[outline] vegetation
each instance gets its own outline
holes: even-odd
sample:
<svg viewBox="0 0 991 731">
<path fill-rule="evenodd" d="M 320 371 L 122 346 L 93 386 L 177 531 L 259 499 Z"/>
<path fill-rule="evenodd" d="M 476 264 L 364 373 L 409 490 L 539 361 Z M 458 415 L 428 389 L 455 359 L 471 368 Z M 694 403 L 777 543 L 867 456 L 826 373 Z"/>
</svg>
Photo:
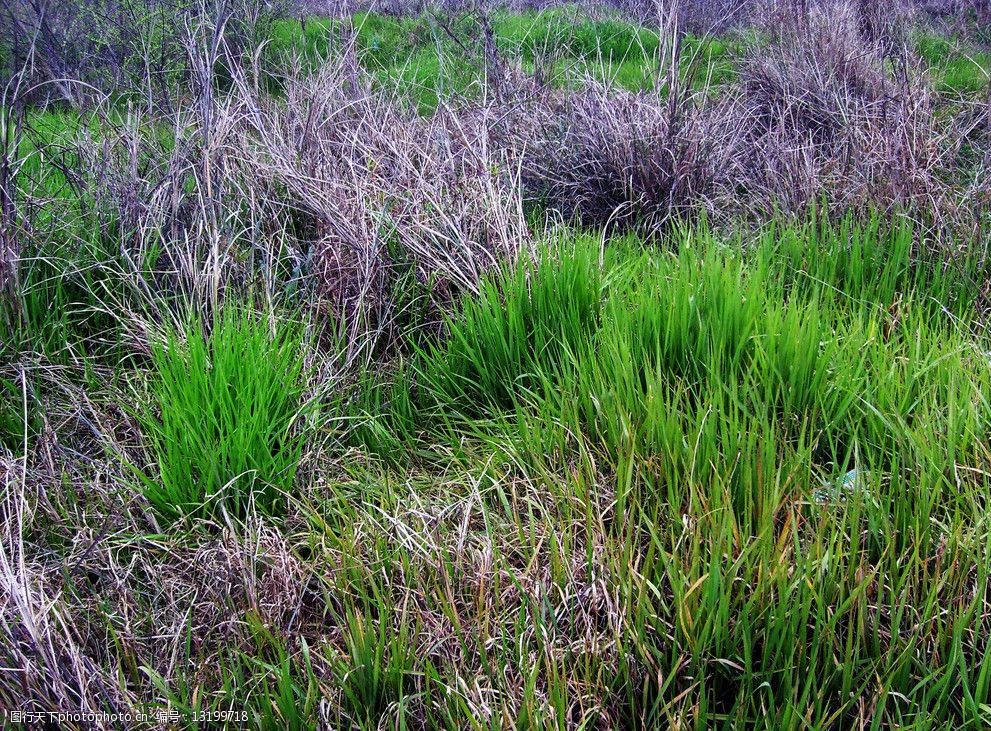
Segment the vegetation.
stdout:
<svg viewBox="0 0 991 731">
<path fill-rule="evenodd" d="M 282 320 L 273 338 L 268 323 L 251 315 L 223 311 L 205 338 L 196 322 L 182 336 L 170 332 L 166 343 L 154 345 L 151 381 L 152 401 L 141 420 L 161 476 L 146 478 L 144 494 L 153 507 L 166 519 L 202 511 L 213 515 L 222 509 L 240 517 L 250 508 L 266 514 L 274 513 L 293 483 L 302 445 L 296 424 L 303 393 L 302 352 L 298 329 Z"/>
<path fill-rule="evenodd" d="M 4 88 L 0 145 L 0 710 L 83 714 L 146 713 L 136 726 L 191 728 L 544 728 L 983 729 L 991 725 L 991 402 L 987 289 L 991 161 L 990 52 L 979 31 L 979 3 L 951 26 L 934 7 L 895 3 L 741 4 L 731 24 L 718 0 L 683 3 L 678 13 L 637 8 L 461 9 L 307 17 L 300 9 L 252 0 L 37 2 L 0 12 L 0 46 L 14 70 Z M 81 716 L 57 722 L 71 729 L 120 725 Z"/>
<path fill-rule="evenodd" d="M 358 62 L 380 85 L 397 90 L 401 97 L 415 102 L 417 110 L 426 115 L 434 111 L 442 99 L 452 95 L 476 98 L 485 87 L 486 68 L 475 57 L 465 64 L 465 53 L 472 37 L 485 31 L 469 18 L 451 18 L 438 16 L 396 17 L 361 12 L 346 20 L 324 18 L 275 22 L 272 38 L 264 52 L 274 68 L 295 62 L 312 71 L 352 42 Z M 589 76 L 635 92 L 650 89 L 657 80 L 658 69 L 664 62 L 661 36 L 656 30 L 612 18 L 592 20 L 576 8 L 569 7 L 538 12 L 513 13 L 496 10 L 488 21 L 494 50 L 555 87 L 575 87 Z M 686 37 L 683 50 L 684 73 L 697 57 L 704 62 L 709 82 L 720 84 L 733 78 L 734 70 L 729 52 L 742 49 L 746 40 Z"/>
<path fill-rule="evenodd" d="M 601 723 L 653 727 L 717 714 L 746 727 L 847 726 L 854 711 L 838 698 L 878 698 L 875 719 L 891 725 L 942 723 L 958 727 L 984 724 L 987 672 L 983 646 L 935 629 L 978 623 L 984 601 L 987 534 L 982 484 L 953 476 L 978 474 L 984 461 L 989 369 L 960 322 L 926 303 L 935 290 L 950 291 L 954 277 L 909 265 L 910 232 L 812 226 L 768 232 L 745 256 L 706 233 L 681 234 L 679 254 L 659 254 L 628 240 L 613 251 L 600 275 L 597 239 L 561 240 L 534 270 L 499 278 L 501 301 L 493 293 L 469 304 L 450 325 L 450 339 L 414 359 L 390 394 L 388 411 L 373 384 L 361 442 L 390 463 L 414 454 L 441 469 L 477 470 L 478 529 L 465 528 L 469 542 L 507 526 L 493 571 L 525 579 L 512 565 L 511 546 L 523 542 L 544 557 L 551 585 L 610 577 L 583 596 L 549 595 L 543 608 L 522 602 L 540 640 L 521 633 L 510 643 L 530 641 L 547 668 L 549 696 Z M 515 603 L 475 596 L 437 600 L 463 626 L 451 630 L 460 641 L 481 648 L 500 611 L 514 612 Z M 947 551 L 966 558 L 958 568 L 939 559 L 940 590 L 917 562 Z M 527 669 L 512 653 L 497 659 L 478 649 L 480 667 Z M 535 694 L 522 704 L 542 725 L 555 722 Z M 879 702 L 891 688 L 914 689 L 905 707 Z M 685 679 L 660 682 L 647 668 L 679 668 Z M 515 495 L 526 475 L 537 480 L 536 495 Z M 924 646 L 964 663 L 950 669 Z M 415 391 L 413 403 L 397 409 L 398 396 Z"/>
<path fill-rule="evenodd" d="M 991 53 L 979 48 L 962 48 L 950 40 L 940 36 L 922 36 L 918 42 L 919 53 L 932 67 L 936 81 L 936 88 L 943 93 L 978 94 L 987 89 L 991 75 Z"/>
</svg>

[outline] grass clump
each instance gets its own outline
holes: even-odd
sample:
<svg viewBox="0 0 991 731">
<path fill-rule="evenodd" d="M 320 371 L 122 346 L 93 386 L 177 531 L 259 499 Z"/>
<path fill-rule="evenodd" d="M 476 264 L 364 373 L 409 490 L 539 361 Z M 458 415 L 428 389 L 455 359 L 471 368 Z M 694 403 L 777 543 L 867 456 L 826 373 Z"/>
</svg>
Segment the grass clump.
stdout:
<svg viewBox="0 0 991 731">
<path fill-rule="evenodd" d="M 376 452 L 402 454 L 403 441 L 428 425 L 437 426 L 455 417 L 462 420 L 513 408 L 523 395 L 542 390 L 548 369 L 566 357 L 566 350 L 597 329 L 605 286 L 599 261 L 600 251 L 583 238 L 542 253 L 535 261 L 524 258 L 502 267 L 498 275 L 484 279 L 480 293 L 465 298 L 459 312 L 445 321 L 446 337 L 417 350 L 411 363 L 388 388 L 377 375 L 366 375 L 353 410 L 365 445 L 377 444 Z"/>
<path fill-rule="evenodd" d="M 15 373 L 9 368 L 0 369 L 0 448 L 6 448 L 16 454 L 22 451 L 26 440 L 32 440 L 42 431 L 43 423 L 41 405 L 28 378 L 26 373 Z"/>
<path fill-rule="evenodd" d="M 450 324 L 449 338 L 423 361 L 418 377 L 446 407 L 457 407 L 461 412 L 479 407 L 510 407 L 519 395 L 539 387 L 546 364 L 558 363 L 565 355 L 564 348 L 574 344 L 597 327 L 602 301 L 603 282 L 596 249 L 576 246 L 546 254 L 534 263 L 524 261 L 506 270 L 499 281 L 489 278 L 480 296 L 466 301 L 459 318 Z"/>
<path fill-rule="evenodd" d="M 195 322 L 183 331 L 169 333 L 164 343 L 153 347 L 150 401 L 139 415 L 158 467 L 157 476 L 143 476 L 144 494 L 159 514 L 167 520 L 218 515 L 222 510 L 234 516 L 244 516 L 252 507 L 265 514 L 278 514 L 294 481 L 304 438 L 298 427 L 303 391 L 302 328 L 280 321 L 274 326 L 249 311 L 226 308 L 204 335 L 202 322 Z"/>
</svg>

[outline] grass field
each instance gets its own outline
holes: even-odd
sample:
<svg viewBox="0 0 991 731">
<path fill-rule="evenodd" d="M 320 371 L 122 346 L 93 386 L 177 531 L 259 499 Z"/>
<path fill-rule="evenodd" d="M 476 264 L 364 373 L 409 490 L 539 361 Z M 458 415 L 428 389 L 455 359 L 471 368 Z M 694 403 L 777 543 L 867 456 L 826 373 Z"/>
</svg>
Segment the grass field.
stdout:
<svg viewBox="0 0 991 731">
<path fill-rule="evenodd" d="M 12 713 L 133 714 L 130 722 L 71 715 L 50 723 L 64 728 L 453 729 L 983 729 L 991 727 L 991 349 L 987 334 L 991 185 L 991 56 L 977 36 L 945 33 L 913 14 L 870 26 L 862 8 L 844 4 L 703 35 L 684 34 L 673 18 L 643 25 L 612 11 L 481 12 L 273 19 L 260 46 L 239 49 L 222 16 L 161 16 L 185 42 L 188 66 L 169 68 L 171 92 L 109 65 L 91 71 L 106 93 L 54 99 L 24 85 L 0 114 L 0 703 L 5 724 L 20 728 Z"/>
<path fill-rule="evenodd" d="M 347 19 L 312 18 L 303 23 L 291 19 L 276 23 L 266 53 L 273 64 L 288 58 L 299 58 L 305 68 L 315 68 L 348 42 L 353 33 L 358 60 L 380 84 L 399 90 L 422 113 L 432 113 L 441 98 L 475 96 L 485 87 L 485 69 L 477 63 L 465 63 L 465 45 L 459 38 L 469 39 L 483 31 L 471 23 L 444 20 L 430 16 L 394 18 L 366 12 Z M 637 92 L 655 87 L 665 52 L 658 31 L 617 19 L 592 20 L 575 7 L 522 14 L 495 12 L 490 22 L 495 47 L 507 58 L 515 60 L 528 73 L 539 73 L 553 86 L 574 86 L 589 76 Z M 684 42 L 684 73 L 692 66 L 693 75 L 717 84 L 733 77 L 732 51 L 744 48 L 745 39 L 688 38 Z"/>
</svg>

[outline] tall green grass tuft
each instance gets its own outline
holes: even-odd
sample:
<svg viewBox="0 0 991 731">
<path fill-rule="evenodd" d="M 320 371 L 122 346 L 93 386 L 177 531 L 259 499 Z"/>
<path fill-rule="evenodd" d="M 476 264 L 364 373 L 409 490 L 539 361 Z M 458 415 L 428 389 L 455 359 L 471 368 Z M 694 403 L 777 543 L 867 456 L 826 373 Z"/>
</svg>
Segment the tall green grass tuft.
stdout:
<svg viewBox="0 0 991 731">
<path fill-rule="evenodd" d="M 26 373 L 13 373 L 12 369 L 2 368 L 0 372 L 0 449 L 7 448 L 16 454 L 21 452 L 26 441 L 31 441 L 43 430 L 42 406 Z M 5 355 L 1 348 L 0 355 Z"/>
<path fill-rule="evenodd" d="M 543 389 L 547 372 L 566 359 L 566 351 L 598 327 L 605 285 L 597 239 L 586 237 L 545 251 L 537 260 L 523 259 L 503 267 L 499 274 L 484 281 L 479 295 L 465 299 L 459 312 L 445 321 L 446 338 L 423 346 L 389 386 L 384 386 L 380 375 L 366 374 L 353 408 L 358 441 L 378 454 L 402 454 L 402 446 L 423 429 L 459 419 L 483 418 L 488 414 L 514 408 L 524 394 Z"/>
<path fill-rule="evenodd" d="M 548 367 L 563 361 L 566 349 L 597 328 L 603 299 L 599 251 L 583 239 L 578 246 L 565 245 L 549 252 L 535 262 L 523 261 L 505 270 L 499 280 L 489 279 L 480 296 L 466 301 L 459 315 L 448 322 L 448 337 L 418 362 L 417 378 L 433 399 L 447 408 L 453 407 L 466 414 L 479 414 L 478 409 L 510 408 L 522 393 L 539 386 Z"/>
<path fill-rule="evenodd" d="M 265 514 L 278 514 L 294 479 L 305 438 L 297 423 L 302 413 L 303 377 L 303 330 L 299 325 L 279 320 L 273 325 L 249 311 L 227 307 L 203 334 L 203 323 L 194 322 L 183 332 L 169 332 L 164 343 L 154 346 L 150 402 L 139 417 L 158 464 L 158 475 L 143 477 L 144 492 L 150 503 L 168 521 L 186 516 L 211 517 L 223 512 L 241 517 L 252 507 Z"/>
</svg>

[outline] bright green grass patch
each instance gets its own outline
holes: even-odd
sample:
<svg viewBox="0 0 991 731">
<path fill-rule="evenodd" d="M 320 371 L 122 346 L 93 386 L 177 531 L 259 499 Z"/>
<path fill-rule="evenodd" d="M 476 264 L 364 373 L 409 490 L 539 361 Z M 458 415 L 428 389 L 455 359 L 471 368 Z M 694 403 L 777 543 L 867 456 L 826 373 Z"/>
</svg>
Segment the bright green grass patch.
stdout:
<svg viewBox="0 0 991 731">
<path fill-rule="evenodd" d="M 949 91 L 966 94 L 979 93 L 987 88 L 991 75 L 991 53 L 976 53 L 969 56 L 959 56 L 947 62 L 937 73 L 937 89 L 941 91 Z"/>
<path fill-rule="evenodd" d="M 639 58 L 645 60 L 655 57 L 659 48 L 659 35 L 657 31 L 619 19 L 592 19 L 587 17 L 576 7 L 518 14 L 499 13 L 494 16 L 493 28 L 499 49 L 510 56 L 520 56 L 528 60 L 549 54 L 588 59 L 603 58 L 610 59 Z"/>
<path fill-rule="evenodd" d="M 482 77 L 474 67 L 459 62 L 454 55 L 438 53 L 433 49 L 418 50 L 405 64 L 381 68 L 374 73 L 376 80 L 384 87 L 395 91 L 397 97 L 410 104 L 422 115 L 428 115 L 436 109 L 442 99 L 470 94 L 473 87 L 480 85 Z"/>
<path fill-rule="evenodd" d="M 417 354 L 388 400 L 385 418 L 419 421 L 439 414 L 475 417 L 516 407 L 550 383 L 555 393 L 586 372 L 564 375 L 582 348 L 621 347 L 611 338 L 636 333 L 638 340 L 621 344 L 632 349 L 627 359 L 696 389 L 711 379 L 733 381 L 749 376 L 759 367 L 768 377 L 767 407 L 777 409 L 808 405 L 818 397 L 848 401 L 857 390 L 860 354 L 877 333 L 905 321 L 906 313 L 921 314 L 919 326 L 947 320 L 947 312 L 966 313 L 973 300 L 974 273 L 957 269 L 939 271 L 913 260 L 913 238 L 908 228 L 885 234 L 877 221 L 866 226 L 817 224 L 794 228 L 770 228 L 755 245 L 741 252 L 741 242 L 725 246 L 705 231 L 680 235 L 678 256 L 639 252 L 639 244 L 627 240 L 602 251 L 592 238 L 550 249 L 536 263 L 520 262 L 485 284 L 481 297 L 470 299 L 449 326 L 449 337 Z M 830 358 L 847 358 L 842 384 L 819 381 L 828 371 L 840 369 Z M 380 390 L 372 386 L 365 395 L 379 399 Z M 380 402 L 369 413 L 382 411 Z M 375 429 L 384 422 L 372 419 Z"/>
<path fill-rule="evenodd" d="M 561 58 L 554 62 L 550 79 L 553 86 L 578 89 L 590 78 L 609 86 L 634 92 L 661 89 L 662 94 L 668 92 L 663 86 L 668 82 L 664 71 L 665 65 L 659 58 L 648 59 L 638 58 L 600 58 Z M 687 39 L 685 52 L 680 61 L 680 77 L 684 83 L 689 83 L 696 89 L 730 83 L 736 78 L 737 68 L 727 46 L 715 41 L 704 41 L 697 39 Z M 531 65 L 526 68 L 531 71 L 536 67 Z"/>
<path fill-rule="evenodd" d="M 305 61 L 308 69 L 312 70 L 317 64 L 329 58 L 338 38 L 338 21 L 322 18 L 311 18 L 302 23 L 296 20 L 279 20 L 273 23 L 263 52 L 267 67 L 276 65 L 283 56 L 294 53 L 299 54 Z"/>
<path fill-rule="evenodd" d="M 153 351 L 149 403 L 140 411 L 140 420 L 158 466 L 157 474 L 142 476 L 144 493 L 157 512 L 168 521 L 188 516 L 244 515 L 252 507 L 265 514 L 278 514 L 294 481 L 304 438 L 299 426 L 303 389 L 302 330 L 298 325 L 280 320 L 273 325 L 265 318 L 229 307 L 220 314 L 204 336 L 201 323 L 194 323 L 183 332 L 172 332 Z"/>
<path fill-rule="evenodd" d="M 592 19 L 582 16 L 580 9 L 572 8 L 520 14 L 498 13 L 493 22 L 498 48 L 510 58 L 521 58 L 527 68 L 540 61 L 552 63 L 564 73 L 560 80 L 565 83 L 576 75 L 585 76 L 589 71 L 600 80 L 614 82 L 620 87 L 635 91 L 649 89 L 656 85 L 657 70 L 667 61 L 663 56 L 667 52 L 660 44 L 661 35 L 656 29 L 616 18 Z M 687 35 L 682 40 L 680 64 L 684 75 L 694 63 L 702 69 L 693 76 L 715 84 L 726 83 L 735 77 L 736 69 L 733 57 L 747 44 L 743 38 L 703 38 Z"/>
<path fill-rule="evenodd" d="M 405 64 L 412 56 L 426 48 L 436 47 L 441 38 L 442 31 L 429 21 L 427 16 L 402 18 L 374 13 L 357 13 L 346 22 L 339 19 L 321 18 L 308 18 L 302 24 L 297 20 L 283 20 L 274 22 L 265 55 L 272 63 L 285 54 L 299 53 L 308 69 L 314 68 L 328 59 L 335 51 L 340 52 L 352 29 L 356 36 L 356 50 L 360 61 L 368 70 L 379 70 Z"/>
<path fill-rule="evenodd" d="M 916 48 L 921 57 L 928 63 L 932 71 L 936 89 L 941 92 L 968 95 L 979 93 L 986 90 L 991 79 L 991 53 L 975 49 L 962 50 L 960 45 L 944 37 L 925 35 L 917 39 Z"/>
<path fill-rule="evenodd" d="M 465 307 L 457 324 L 433 355 L 422 362 L 417 376 L 424 389 L 438 396 L 445 409 L 464 414 L 474 409 L 511 408 L 520 393 L 539 388 L 549 366 L 561 363 L 567 358 L 566 348 L 574 346 L 597 328 L 602 306 L 602 272 L 592 251 L 564 251 L 556 258 L 547 257 L 533 264 L 525 263 L 509 268 L 498 282 L 488 281 L 481 295 Z"/>
</svg>

